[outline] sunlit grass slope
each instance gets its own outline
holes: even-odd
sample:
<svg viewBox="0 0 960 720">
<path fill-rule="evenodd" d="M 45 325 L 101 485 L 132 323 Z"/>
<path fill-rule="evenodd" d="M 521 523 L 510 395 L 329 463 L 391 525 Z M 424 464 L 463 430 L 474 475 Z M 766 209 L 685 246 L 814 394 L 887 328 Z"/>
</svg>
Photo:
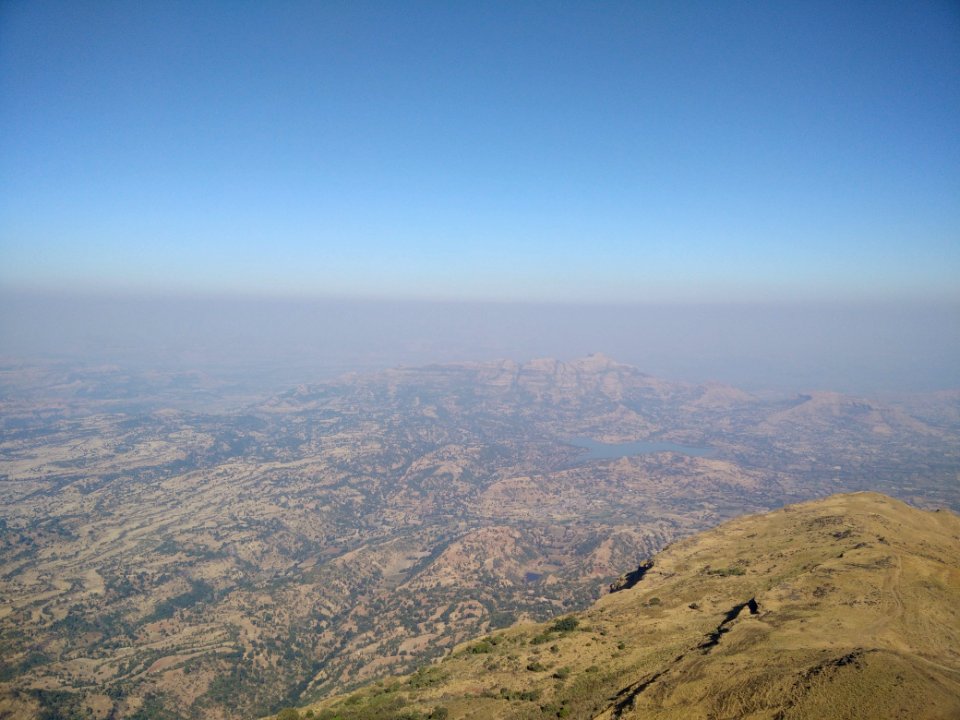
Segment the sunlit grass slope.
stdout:
<svg viewBox="0 0 960 720">
<path fill-rule="evenodd" d="M 605 597 L 585 612 L 546 624 L 518 626 L 458 647 L 451 656 L 408 677 L 376 683 L 350 695 L 331 698 L 300 712 L 320 718 L 586 718 L 960 718 L 960 518 L 949 511 L 925 512 L 876 493 L 855 493 L 797 505 L 768 514 L 741 518 L 677 543 L 661 552 L 636 586 Z"/>
</svg>

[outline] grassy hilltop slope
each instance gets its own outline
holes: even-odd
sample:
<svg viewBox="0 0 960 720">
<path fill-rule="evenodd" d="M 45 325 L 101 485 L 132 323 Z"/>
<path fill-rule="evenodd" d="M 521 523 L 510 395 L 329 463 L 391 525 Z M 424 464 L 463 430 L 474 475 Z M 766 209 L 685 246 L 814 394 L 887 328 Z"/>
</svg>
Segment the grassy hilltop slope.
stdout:
<svg viewBox="0 0 960 720">
<path fill-rule="evenodd" d="M 458 647 L 451 656 L 406 678 L 376 683 L 352 695 L 332 698 L 305 711 L 316 718 L 582 718 L 960 718 L 960 517 L 948 511 L 924 512 L 877 493 L 854 493 L 791 506 L 772 513 L 740 518 L 670 546 L 628 579 L 636 585 L 604 597 L 587 611 L 546 624 L 518 626 Z"/>
</svg>

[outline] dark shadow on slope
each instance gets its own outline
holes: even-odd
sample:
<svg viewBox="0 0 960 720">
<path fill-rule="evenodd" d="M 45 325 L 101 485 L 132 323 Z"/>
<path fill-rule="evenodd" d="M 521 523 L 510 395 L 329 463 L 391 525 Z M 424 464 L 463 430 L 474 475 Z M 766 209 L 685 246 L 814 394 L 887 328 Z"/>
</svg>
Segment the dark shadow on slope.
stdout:
<svg viewBox="0 0 960 720">
<path fill-rule="evenodd" d="M 730 630 L 728 625 L 739 617 L 744 608 L 748 609 L 751 615 L 756 615 L 758 612 L 758 605 L 755 598 L 750 598 L 747 602 L 736 605 L 728 611 L 721 622 L 714 631 L 708 634 L 706 640 L 697 647 L 706 653 L 718 644 L 722 635 Z"/>
<path fill-rule="evenodd" d="M 634 707 L 637 698 L 650 686 L 673 669 L 685 658 L 685 654 L 680 654 L 672 661 L 669 666 L 658 672 L 653 674 L 642 680 L 621 690 L 612 701 L 613 705 L 613 718 L 620 718 L 624 712 Z M 721 635 L 729 631 L 728 625 L 739 617 L 740 613 L 746 608 L 752 616 L 759 613 L 759 606 L 754 597 L 747 601 L 734 606 L 727 612 L 715 631 L 709 634 L 706 641 L 700 644 L 696 648 L 706 653 L 719 643 Z M 652 566 L 652 562 L 648 561 L 641 566 L 638 571 L 642 570 L 639 576 L 641 578 L 648 568 Z"/>
<path fill-rule="evenodd" d="M 654 564 L 652 560 L 646 560 L 639 565 L 637 569 L 629 573 L 622 575 L 609 586 L 609 593 L 614 593 L 632 588 L 640 582 L 648 571 L 652 568 Z"/>
</svg>

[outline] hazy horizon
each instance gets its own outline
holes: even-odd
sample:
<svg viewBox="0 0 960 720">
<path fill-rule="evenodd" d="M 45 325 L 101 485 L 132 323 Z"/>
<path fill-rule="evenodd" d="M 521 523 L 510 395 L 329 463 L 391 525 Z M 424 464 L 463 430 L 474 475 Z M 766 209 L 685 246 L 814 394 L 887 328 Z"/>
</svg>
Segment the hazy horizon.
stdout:
<svg viewBox="0 0 960 720">
<path fill-rule="evenodd" d="M 693 382 L 720 381 L 750 390 L 802 391 L 833 390 L 862 394 L 960 389 L 960 325 L 952 322 L 960 310 L 956 304 L 839 303 L 803 304 L 583 304 L 442 302 L 339 299 L 290 300 L 260 298 L 73 294 L 5 293 L 0 296 L 5 311 L 0 318 L 0 357 L 117 364 L 128 368 L 176 371 L 204 370 L 267 390 L 325 379 L 343 372 L 443 362 L 554 357 L 567 360 L 599 352 L 663 378 Z"/>
</svg>

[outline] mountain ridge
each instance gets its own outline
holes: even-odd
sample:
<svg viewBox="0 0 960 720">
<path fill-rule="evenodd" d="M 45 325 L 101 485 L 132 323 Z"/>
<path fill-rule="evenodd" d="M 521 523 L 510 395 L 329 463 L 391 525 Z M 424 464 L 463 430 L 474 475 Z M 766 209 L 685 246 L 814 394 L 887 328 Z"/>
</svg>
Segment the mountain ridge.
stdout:
<svg viewBox="0 0 960 720">
<path fill-rule="evenodd" d="M 586 610 L 546 624 L 517 626 L 458 646 L 447 658 L 403 680 L 390 681 L 312 706 L 314 718 L 353 720 L 400 717 L 501 718 L 645 718 L 956 717 L 960 710 L 960 543 L 960 517 L 948 510 L 922 511 L 875 492 L 858 492 L 792 505 L 765 514 L 744 516 L 671 544 L 646 563 L 632 585 L 603 597 Z"/>
</svg>

